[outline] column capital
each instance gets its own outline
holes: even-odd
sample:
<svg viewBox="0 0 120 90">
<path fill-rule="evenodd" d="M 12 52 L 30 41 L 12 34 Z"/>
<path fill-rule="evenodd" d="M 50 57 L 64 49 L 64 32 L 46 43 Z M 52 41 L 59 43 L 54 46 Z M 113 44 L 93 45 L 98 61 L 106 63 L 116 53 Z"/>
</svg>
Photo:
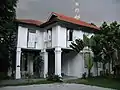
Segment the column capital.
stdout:
<svg viewBox="0 0 120 90">
<path fill-rule="evenodd" d="M 42 49 L 41 52 L 45 53 L 46 51 L 47 53 L 46 49 Z"/>
<path fill-rule="evenodd" d="M 21 52 L 21 48 L 17 48 L 16 51 L 17 52 Z"/>
<path fill-rule="evenodd" d="M 54 52 L 62 52 L 62 51 L 60 47 L 56 47 Z"/>
</svg>

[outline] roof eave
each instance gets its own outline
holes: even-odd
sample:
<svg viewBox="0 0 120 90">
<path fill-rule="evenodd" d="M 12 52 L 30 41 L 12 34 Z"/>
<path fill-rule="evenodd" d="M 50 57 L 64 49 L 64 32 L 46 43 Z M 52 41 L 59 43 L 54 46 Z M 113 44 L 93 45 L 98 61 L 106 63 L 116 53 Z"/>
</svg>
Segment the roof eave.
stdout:
<svg viewBox="0 0 120 90">
<path fill-rule="evenodd" d="M 29 23 L 27 23 L 20 21 L 15 21 L 19 24 L 31 25 L 33 26 L 40 27 L 40 25 L 33 24 Z"/>
<path fill-rule="evenodd" d="M 74 23 L 63 20 L 59 18 L 58 19 L 58 20 L 62 21 L 73 24 L 81 27 L 82 26 L 83 27 L 90 28 L 92 30 L 97 31 L 95 32 L 100 31 L 100 29 L 96 27 L 97 28 L 94 28 L 86 26 L 81 25 Z"/>
</svg>

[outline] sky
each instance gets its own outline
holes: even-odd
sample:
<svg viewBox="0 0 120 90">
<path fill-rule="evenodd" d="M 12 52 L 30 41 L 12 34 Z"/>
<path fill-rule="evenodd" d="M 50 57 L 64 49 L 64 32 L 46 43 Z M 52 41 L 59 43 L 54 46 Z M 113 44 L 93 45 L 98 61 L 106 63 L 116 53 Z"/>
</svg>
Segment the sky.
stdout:
<svg viewBox="0 0 120 90">
<path fill-rule="evenodd" d="M 73 17 L 75 16 L 75 12 L 74 11 L 75 5 L 73 1 L 74 0 L 19 0 L 17 6 L 16 12 L 17 16 L 17 18 L 28 19 L 33 19 L 37 20 L 46 21 L 51 12 L 55 12 L 63 14 L 69 16 Z M 91 23 L 91 22 L 97 24 L 95 25 L 99 25 L 104 21 L 105 21 L 109 23 L 116 20 L 116 21 L 120 21 L 120 0 L 75 0 L 79 2 L 80 6 L 79 5 L 81 20 Z"/>
</svg>

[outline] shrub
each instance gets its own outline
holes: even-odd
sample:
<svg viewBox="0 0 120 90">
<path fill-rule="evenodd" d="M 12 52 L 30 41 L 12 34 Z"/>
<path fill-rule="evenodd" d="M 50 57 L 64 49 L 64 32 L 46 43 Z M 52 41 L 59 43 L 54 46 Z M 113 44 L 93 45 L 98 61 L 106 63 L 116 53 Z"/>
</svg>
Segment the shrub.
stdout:
<svg viewBox="0 0 120 90">
<path fill-rule="evenodd" d="M 100 76 L 104 76 L 104 71 L 100 71 Z"/>
<path fill-rule="evenodd" d="M 82 79 L 86 79 L 86 75 L 87 75 L 85 71 L 82 75 Z"/>
<path fill-rule="evenodd" d="M 48 75 L 47 80 L 49 81 L 58 82 L 62 82 L 62 78 L 57 75 Z"/>
<path fill-rule="evenodd" d="M 53 75 L 48 75 L 47 78 L 48 81 L 52 81 L 53 79 Z"/>
<path fill-rule="evenodd" d="M 93 77 L 93 73 L 90 73 L 90 77 Z"/>
<path fill-rule="evenodd" d="M 10 77 L 6 75 L 8 74 L 4 72 L 0 72 L 0 80 L 9 79 L 10 79 Z"/>
<path fill-rule="evenodd" d="M 25 73 L 25 78 L 30 79 L 34 76 L 30 73 Z"/>
</svg>

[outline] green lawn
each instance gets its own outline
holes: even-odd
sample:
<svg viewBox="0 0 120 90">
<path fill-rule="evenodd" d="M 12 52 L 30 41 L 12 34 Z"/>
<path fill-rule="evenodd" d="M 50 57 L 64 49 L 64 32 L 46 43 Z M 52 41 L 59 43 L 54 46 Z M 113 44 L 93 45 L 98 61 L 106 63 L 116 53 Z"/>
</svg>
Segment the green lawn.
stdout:
<svg viewBox="0 0 120 90">
<path fill-rule="evenodd" d="M 40 84 L 46 84 L 55 83 L 53 81 L 41 80 L 35 81 L 29 80 L 29 81 L 22 83 L 10 84 L 11 83 L 7 84 L 0 84 L 0 87 L 9 86 L 20 86 L 23 85 L 21 86 L 27 85 Z"/>
<path fill-rule="evenodd" d="M 89 85 L 98 86 L 107 88 L 111 88 L 115 89 L 120 90 L 120 81 L 115 80 L 111 79 L 103 78 L 90 78 L 88 79 L 83 79 L 69 80 L 68 80 L 64 82 L 71 83 L 84 84 Z"/>
<path fill-rule="evenodd" d="M 120 90 L 120 81 L 118 80 L 104 78 L 100 78 L 99 76 L 99 78 L 97 77 L 93 78 L 83 79 L 75 79 L 69 80 L 65 80 L 64 83 L 72 83 L 83 84 L 97 86 L 108 88 L 112 88 L 115 89 Z M 52 81 L 43 80 L 33 81 L 31 80 L 23 83 L 13 84 L 8 84 L 0 85 L 0 87 L 7 86 L 13 86 L 26 85 L 39 84 L 43 84 L 56 83 Z"/>
</svg>

